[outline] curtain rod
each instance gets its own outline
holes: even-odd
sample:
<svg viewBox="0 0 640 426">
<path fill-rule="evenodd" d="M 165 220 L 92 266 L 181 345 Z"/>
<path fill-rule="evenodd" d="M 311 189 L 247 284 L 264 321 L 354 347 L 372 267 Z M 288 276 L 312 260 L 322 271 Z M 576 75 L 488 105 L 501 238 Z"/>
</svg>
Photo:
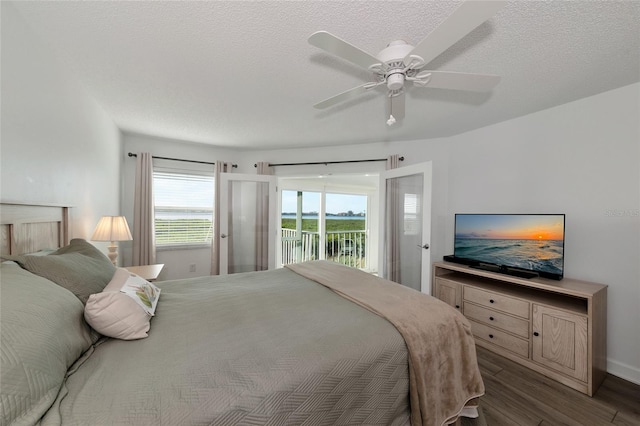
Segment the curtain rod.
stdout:
<svg viewBox="0 0 640 426">
<path fill-rule="evenodd" d="M 158 159 L 177 161 L 195 163 L 202 164 L 215 165 L 215 163 L 209 162 L 190 160 L 181 159 L 165 157 L 153 156 L 151 158 Z M 129 152 L 128 155 L 130 157 L 137 157 L 137 154 Z M 239 166 L 236 164 L 232 164 L 232 168 L 236 168 Z"/>
<path fill-rule="evenodd" d="M 384 158 L 382 159 L 372 159 L 356 160 L 334 161 L 317 162 L 295 163 L 287 163 L 273 164 L 269 164 L 269 166 L 284 166 L 307 165 L 324 165 L 333 164 L 354 163 L 371 162 L 388 161 Z M 404 157 L 399 157 L 399 161 L 404 161 Z M 254 167 L 257 167 L 257 164 L 254 164 Z"/>
</svg>

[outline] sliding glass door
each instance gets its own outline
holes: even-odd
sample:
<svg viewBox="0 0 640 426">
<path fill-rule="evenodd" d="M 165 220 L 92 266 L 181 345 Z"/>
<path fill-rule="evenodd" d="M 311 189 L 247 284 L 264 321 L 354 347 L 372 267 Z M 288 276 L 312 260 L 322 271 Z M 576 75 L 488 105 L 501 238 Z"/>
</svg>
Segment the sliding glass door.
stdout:
<svg viewBox="0 0 640 426">
<path fill-rule="evenodd" d="M 363 269 L 369 269 L 367 244 L 368 238 L 368 210 L 369 196 L 365 194 L 351 194 L 323 191 L 287 190 L 282 190 L 281 197 L 282 202 L 281 213 L 281 252 L 280 261 L 282 265 L 312 260 L 324 259 Z"/>
</svg>

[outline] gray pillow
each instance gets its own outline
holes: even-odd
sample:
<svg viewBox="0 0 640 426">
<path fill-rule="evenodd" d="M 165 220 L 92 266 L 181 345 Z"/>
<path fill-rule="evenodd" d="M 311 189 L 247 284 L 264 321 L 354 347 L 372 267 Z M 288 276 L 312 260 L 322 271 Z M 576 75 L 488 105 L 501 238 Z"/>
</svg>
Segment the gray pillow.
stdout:
<svg viewBox="0 0 640 426">
<path fill-rule="evenodd" d="M 110 281 L 117 269 L 106 256 L 95 247 L 83 239 L 73 239 L 68 246 L 63 247 L 46 256 L 32 256 L 28 255 L 18 256 L 14 258 L 22 267 L 33 273 L 48 279 L 69 290 L 79 298 L 84 305 L 90 295 L 101 292 Z"/>
<path fill-rule="evenodd" d="M 83 319 L 83 305 L 72 293 L 43 278 L 30 273 L 16 264 L 2 263 L 0 267 L 0 322 L 2 329 L 0 336 L 0 400 L 2 405 L 0 424 L 35 424 L 54 402 L 63 383 L 67 369 L 92 345 L 90 329 Z"/>
</svg>

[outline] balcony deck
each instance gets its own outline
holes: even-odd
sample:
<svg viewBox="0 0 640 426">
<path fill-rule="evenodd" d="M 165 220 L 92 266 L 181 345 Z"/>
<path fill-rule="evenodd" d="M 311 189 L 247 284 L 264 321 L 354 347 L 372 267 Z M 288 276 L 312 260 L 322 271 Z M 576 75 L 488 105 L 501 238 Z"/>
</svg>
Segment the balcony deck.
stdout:
<svg viewBox="0 0 640 426">
<path fill-rule="evenodd" d="M 281 264 L 284 265 L 312 260 L 324 259 L 365 270 L 368 268 L 366 244 L 367 244 L 367 234 L 366 230 L 354 231 L 327 231 L 323 237 L 324 245 L 323 250 L 320 249 L 320 232 L 302 231 L 300 238 L 295 229 L 282 229 L 282 251 Z"/>
</svg>

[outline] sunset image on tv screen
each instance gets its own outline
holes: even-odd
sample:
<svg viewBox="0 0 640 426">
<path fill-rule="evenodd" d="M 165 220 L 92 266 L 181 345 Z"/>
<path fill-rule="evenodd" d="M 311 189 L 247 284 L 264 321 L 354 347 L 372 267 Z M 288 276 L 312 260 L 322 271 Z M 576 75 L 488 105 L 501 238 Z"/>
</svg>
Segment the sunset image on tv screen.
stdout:
<svg viewBox="0 0 640 426">
<path fill-rule="evenodd" d="M 499 265 L 503 265 L 536 271 L 562 275 L 563 271 L 564 227 L 564 215 L 521 215 L 462 214 L 456 215 L 454 256 Z"/>
</svg>

